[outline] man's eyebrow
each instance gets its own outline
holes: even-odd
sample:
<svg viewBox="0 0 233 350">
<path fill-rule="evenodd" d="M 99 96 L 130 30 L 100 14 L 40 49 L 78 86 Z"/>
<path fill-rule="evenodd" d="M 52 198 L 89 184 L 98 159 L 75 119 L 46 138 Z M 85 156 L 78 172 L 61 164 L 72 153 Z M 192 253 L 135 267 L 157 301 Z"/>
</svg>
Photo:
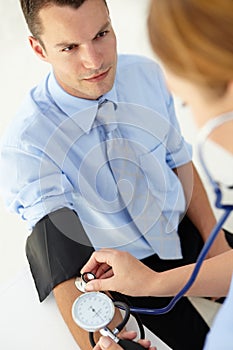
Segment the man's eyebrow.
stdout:
<svg viewBox="0 0 233 350">
<path fill-rule="evenodd" d="M 77 46 L 81 45 L 77 42 L 69 42 L 66 41 L 58 43 L 55 45 L 55 48 L 62 48 L 70 46 Z M 104 24 L 93 38 L 94 40 L 98 35 L 98 34 L 107 29 L 111 24 L 111 22 L 109 21 Z"/>
<path fill-rule="evenodd" d="M 62 48 L 72 46 L 76 46 L 80 45 L 78 43 L 70 42 L 61 42 L 57 44 L 53 47 L 58 48 Z"/>
</svg>

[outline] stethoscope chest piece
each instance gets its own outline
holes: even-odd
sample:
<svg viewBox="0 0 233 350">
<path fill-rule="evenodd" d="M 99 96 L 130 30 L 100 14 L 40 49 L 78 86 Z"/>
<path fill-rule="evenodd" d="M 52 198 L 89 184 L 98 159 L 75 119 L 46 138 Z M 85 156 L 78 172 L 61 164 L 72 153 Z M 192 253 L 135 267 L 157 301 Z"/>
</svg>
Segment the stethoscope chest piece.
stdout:
<svg viewBox="0 0 233 350">
<path fill-rule="evenodd" d="M 80 276 L 82 277 L 77 277 L 75 280 L 75 285 L 77 289 L 83 293 L 87 292 L 85 291 L 85 287 L 88 282 L 89 281 L 96 278 L 96 277 L 93 273 L 89 272 L 87 273 L 85 273 Z"/>
</svg>

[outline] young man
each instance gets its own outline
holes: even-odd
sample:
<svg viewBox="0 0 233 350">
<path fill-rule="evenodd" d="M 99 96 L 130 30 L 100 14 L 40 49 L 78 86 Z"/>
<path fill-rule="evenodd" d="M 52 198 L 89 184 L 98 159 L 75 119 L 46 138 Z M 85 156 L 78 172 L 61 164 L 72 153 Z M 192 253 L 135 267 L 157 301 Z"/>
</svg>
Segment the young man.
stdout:
<svg viewBox="0 0 233 350">
<path fill-rule="evenodd" d="M 27 221 L 32 232 L 27 241 L 27 255 L 41 302 L 53 290 L 59 308 L 74 337 L 82 349 L 88 349 L 88 334 L 74 324 L 71 315 L 71 308 L 74 300 L 80 293 L 75 286 L 75 278 L 93 250 L 103 247 L 112 247 L 129 252 L 157 271 L 162 271 L 195 261 L 202 245 L 215 221 L 199 178 L 192 165 L 189 147 L 182 138 L 176 118 L 172 98 L 167 91 L 161 71 L 155 63 L 145 58 L 134 56 L 117 56 L 115 35 L 111 23 L 107 6 L 104 0 L 89 0 L 77 1 L 51 0 L 31 1 L 21 0 L 22 9 L 32 35 L 29 39 L 32 49 L 39 58 L 51 64 L 52 70 L 45 80 L 30 92 L 3 141 L 0 165 L 0 174 L 1 191 L 9 208 L 16 212 Z M 201 349 L 208 327 L 187 299 L 183 298 L 170 314 L 156 317 L 142 317 L 143 323 L 174 349 Z M 138 306 L 159 307 L 168 303 L 169 298 L 127 298 L 128 302 Z M 213 255 L 228 249 L 222 234 L 211 251 Z M 101 121 L 101 113 L 116 118 L 110 122 L 112 129 L 107 131 L 106 121 Z M 108 135 L 115 133 L 112 142 Z M 115 295 L 115 297 L 125 299 L 125 296 Z M 5 177 L 10 172 L 13 176 Z"/>
</svg>

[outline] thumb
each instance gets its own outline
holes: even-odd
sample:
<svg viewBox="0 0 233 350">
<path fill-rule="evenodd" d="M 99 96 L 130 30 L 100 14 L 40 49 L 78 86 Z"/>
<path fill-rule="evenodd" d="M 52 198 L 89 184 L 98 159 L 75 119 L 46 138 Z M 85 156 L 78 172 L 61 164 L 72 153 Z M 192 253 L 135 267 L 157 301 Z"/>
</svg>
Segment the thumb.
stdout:
<svg viewBox="0 0 233 350">
<path fill-rule="evenodd" d="M 108 281 L 112 279 L 95 279 L 88 282 L 85 286 L 85 290 L 86 292 L 97 291 L 102 291 L 115 290 L 111 287 L 113 287 L 111 281 Z"/>
<path fill-rule="evenodd" d="M 102 336 L 99 341 L 99 345 L 102 350 L 108 349 L 109 350 L 114 350 L 123 349 L 119 347 L 113 340 L 108 337 L 106 337 Z"/>
</svg>

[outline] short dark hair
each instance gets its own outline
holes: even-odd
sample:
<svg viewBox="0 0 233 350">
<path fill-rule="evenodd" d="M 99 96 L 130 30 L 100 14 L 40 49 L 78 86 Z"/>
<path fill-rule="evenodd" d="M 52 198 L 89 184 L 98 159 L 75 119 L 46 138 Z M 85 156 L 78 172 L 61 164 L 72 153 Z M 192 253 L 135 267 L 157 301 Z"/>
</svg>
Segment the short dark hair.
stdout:
<svg viewBox="0 0 233 350">
<path fill-rule="evenodd" d="M 51 5 L 64 6 L 68 6 L 76 9 L 80 7 L 86 0 L 20 0 L 21 7 L 27 24 L 29 29 L 31 33 L 34 37 L 39 39 L 39 38 L 42 33 L 43 29 L 38 15 L 40 10 L 45 7 Z M 107 6 L 106 0 L 103 0 L 106 6 Z"/>
</svg>

